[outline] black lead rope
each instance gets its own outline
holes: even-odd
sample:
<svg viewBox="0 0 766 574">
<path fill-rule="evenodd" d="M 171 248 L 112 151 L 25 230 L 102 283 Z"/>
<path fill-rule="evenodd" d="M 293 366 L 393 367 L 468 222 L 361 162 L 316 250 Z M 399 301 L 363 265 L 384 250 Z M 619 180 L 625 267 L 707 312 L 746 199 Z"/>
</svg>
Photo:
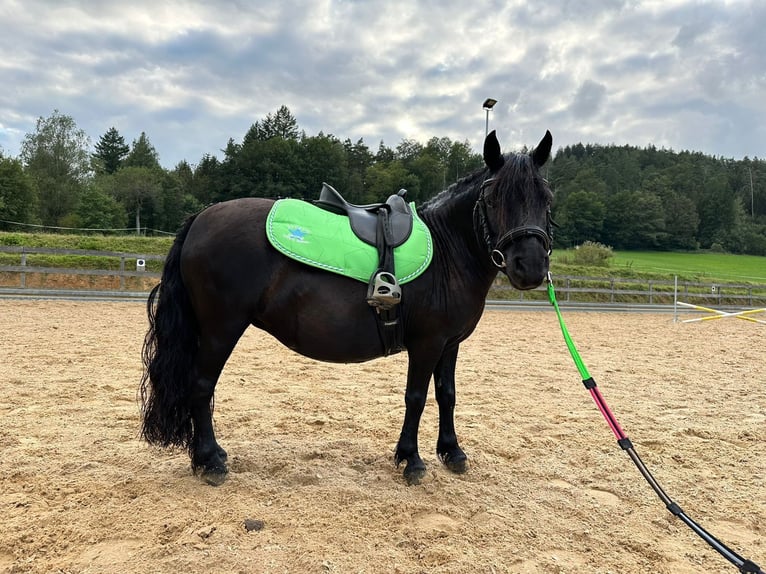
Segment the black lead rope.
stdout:
<svg viewBox="0 0 766 574">
<path fill-rule="evenodd" d="M 766 574 L 757 564 L 742 557 L 708 532 L 685 513 L 678 504 L 667 495 L 640 458 L 634 448 L 630 440 L 624 432 L 606 403 L 597 386 L 595 380 L 591 377 L 570 336 L 562 317 L 555 295 L 550 272 L 547 279 L 549 300 L 555 309 L 565 342 L 586 387 L 617 439 L 618 444 L 630 457 L 648 483 L 669 511 L 681 520 L 709 545 L 731 563 L 738 568 L 741 574 Z"/>
</svg>

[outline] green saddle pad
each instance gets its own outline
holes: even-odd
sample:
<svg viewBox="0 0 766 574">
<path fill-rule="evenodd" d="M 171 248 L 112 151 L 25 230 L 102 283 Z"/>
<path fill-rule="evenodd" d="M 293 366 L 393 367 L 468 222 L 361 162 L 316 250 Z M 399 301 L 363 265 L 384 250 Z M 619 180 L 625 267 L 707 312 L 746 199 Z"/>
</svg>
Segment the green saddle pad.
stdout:
<svg viewBox="0 0 766 574">
<path fill-rule="evenodd" d="M 282 199 L 275 202 L 267 218 L 266 231 L 270 243 L 284 255 L 312 266 L 346 276 L 367 283 L 379 266 L 379 256 L 376 248 L 359 240 L 353 232 L 346 216 L 332 213 L 305 201 L 290 199 Z M 411 235 L 403 244 L 394 249 L 395 276 L 400 284 L 413 280 L 424 272 L 432 260 L 433 249 L 430 231 L 416 213 L 414 203 L 410 203 L 413 214 L 413 226 Z"/>
</svg>

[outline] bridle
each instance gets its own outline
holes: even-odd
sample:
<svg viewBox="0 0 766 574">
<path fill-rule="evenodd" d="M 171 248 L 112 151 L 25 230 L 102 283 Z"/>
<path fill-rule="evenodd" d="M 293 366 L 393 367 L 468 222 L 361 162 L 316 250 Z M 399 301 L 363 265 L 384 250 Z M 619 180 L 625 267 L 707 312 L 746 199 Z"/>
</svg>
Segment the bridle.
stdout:
<svg viewBox="0 0 766 574">
<path fill-rule="evenodd" d="M 503 251 L 509 245 L 519 239 L 530 236 L 540 238 L 549 256 L 552 252 L 553 230 L 555 224 L 552 219 L 550 208 L 548 208 L 546 216 L 546 229 L 533 225 L 528 225 L 516 227 L 504 233 L 496 242 L 493 237 L 493 233 L 488 223 L 485 193 L 486 188 L 495 183 L 495 177 L 491 177 L 484 180 L 480 188 L 479 196 L 474 206 L 474 228 L 480 240 L 487 248 L 493 264 L 500 269 L 504 269 L 507 265 Z"/>
</svg>

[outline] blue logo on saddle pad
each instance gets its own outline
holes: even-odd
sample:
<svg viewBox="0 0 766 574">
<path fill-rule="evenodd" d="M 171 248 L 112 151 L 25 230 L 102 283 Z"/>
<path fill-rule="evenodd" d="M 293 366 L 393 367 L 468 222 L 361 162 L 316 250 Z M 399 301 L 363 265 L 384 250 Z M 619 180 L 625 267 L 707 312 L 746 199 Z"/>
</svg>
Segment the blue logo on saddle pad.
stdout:
<svg viewBox="0 0 766 574">
<path fill-rule="evenodd" d="M 287 238 L 292 241 L 303 243 L 306 243 L 305 237 L 309 234 L 309 232 L 299 227 L 289 228 Z"/>
</svg>

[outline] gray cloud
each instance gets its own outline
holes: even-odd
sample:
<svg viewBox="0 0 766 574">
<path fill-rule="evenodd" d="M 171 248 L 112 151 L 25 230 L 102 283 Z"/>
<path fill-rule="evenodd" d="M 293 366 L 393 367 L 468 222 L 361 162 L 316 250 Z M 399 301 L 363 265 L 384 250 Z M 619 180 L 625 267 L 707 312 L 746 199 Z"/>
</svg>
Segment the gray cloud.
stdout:
<svg viewBox="0 0 766 574">
<path fill-rule="evenodd" d="M 168 167 L 185 158 L 194 164 L 206 153 L 218 154 L 230 137 L 239 141 L 252 123 L 286 104 L 307 134 L 322 132 L 365 142 L 375 150 L 381 140 L 393 148 L 404 138 L 425 141 L 434 135 L 469 141 L 479 151 L 484 134 L 485 113 L 480 105 L 487 96 L 500 100 L 489 119 L 507 150 L 535 144 L 547 128 L 552 131 L 556 146 L 580 142 L 655 145 L 733 157 L 764 156 L 766 65 L 765 4 L 754 0 L 740 2 L 671 0 L 661 3 L 632 0 L 556 0 L 538 5 L 517 0 L 395 2 L 342 0 L 234 2 L 218 4 L 189 1 L 110 3 L 91 1 L 0 0 L 0 86 L 0 146 L 15 156 L 25 133 L 33 131 L 36 119 L 57 109 L 71 116 L 95 140 L 113 125 L 130 141 L 145 131 Z"/>
<path fill-rule="evenodd" d="M 597 114 L 602 107 L 606 98 L 607 91 L 606 86 L 591 80 L 585 80 L 578 88 L 570 109 L 577 119 L 587 119 Z"/>
</svg>

